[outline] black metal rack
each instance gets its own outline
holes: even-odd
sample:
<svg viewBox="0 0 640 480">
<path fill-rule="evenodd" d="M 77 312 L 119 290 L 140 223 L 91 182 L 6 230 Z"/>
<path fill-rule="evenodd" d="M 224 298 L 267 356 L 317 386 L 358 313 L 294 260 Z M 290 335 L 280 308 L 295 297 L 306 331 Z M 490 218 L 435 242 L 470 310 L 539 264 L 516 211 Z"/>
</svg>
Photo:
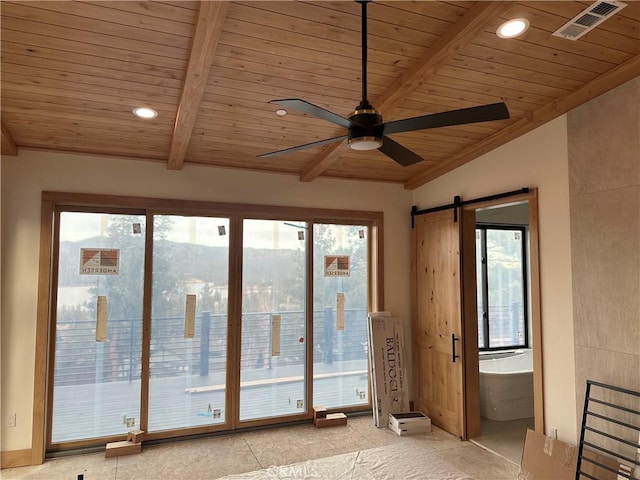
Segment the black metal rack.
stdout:
<svg viewBox="0 0 640 480">
<path fill-rule="evenodd" d="M 587 381 L 575 480 L 586 478 L 593 480 L 600 480 L 604 478 L 624 478 L 632 480 L 640 480 L 640 423 L 640 393 L 594 381 Z"/>
</svg>

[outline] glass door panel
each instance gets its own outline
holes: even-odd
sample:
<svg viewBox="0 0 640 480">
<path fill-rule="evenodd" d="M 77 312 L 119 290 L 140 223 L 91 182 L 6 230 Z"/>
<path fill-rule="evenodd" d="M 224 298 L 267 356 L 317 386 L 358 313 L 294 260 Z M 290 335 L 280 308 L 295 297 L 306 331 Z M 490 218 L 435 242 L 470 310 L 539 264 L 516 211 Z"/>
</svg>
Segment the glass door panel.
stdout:
<svg viewBox="0 0 640 480">
<path fill-rule="evenodd" d="M 229 219 L 223 218 L 154 215 L 152 312 L 150 363 L 148 430 L 155 431 L 225 423 L 228 281 L 229 243 Z"/>
<path fill-rule="evenodd" d="M 245 220 L 243 226 L 243 279 L 240 375 L 240 421 L 306 413 L 308 409 L 306 396 L 306 245 L 307 225 L 303 222 L 290 222 L 263 220 Z"/>
<path fill-rule="evenodd" d="M 368 278 L 368 227 L 362 226 L 314 224 L 314 323 L 313 404 L 331 408 L 369 404 L 367 350 Z"/>
<path fill-rule="evenodd" d="M 122 434 L 139 425 L 140 405 L 141 344 L 145 232 L 145 217 L 141 215 L 71 212 L 61 212 L 60 217 L 53 392 L 51 439 L 53 443 L 103 437 Z"/>
</svg>

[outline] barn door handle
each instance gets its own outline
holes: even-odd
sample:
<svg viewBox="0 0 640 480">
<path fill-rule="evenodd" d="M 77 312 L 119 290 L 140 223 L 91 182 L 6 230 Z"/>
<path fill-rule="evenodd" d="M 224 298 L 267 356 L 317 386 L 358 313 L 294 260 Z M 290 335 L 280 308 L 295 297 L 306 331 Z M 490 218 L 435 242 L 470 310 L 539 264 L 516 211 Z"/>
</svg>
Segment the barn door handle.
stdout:
<svg viewBox="0 0 640 480">
<path fill-rule="evenodd" d="M 456 338 L 455 334 L 452 334 L 451 336 L 452 348 L 452 362 L 455 363 L 457 358 L 460 358 L 460 356 L 456 354 L 456 341 L 458 341 L 461 339 L 457 338 Z"/>
</svg>

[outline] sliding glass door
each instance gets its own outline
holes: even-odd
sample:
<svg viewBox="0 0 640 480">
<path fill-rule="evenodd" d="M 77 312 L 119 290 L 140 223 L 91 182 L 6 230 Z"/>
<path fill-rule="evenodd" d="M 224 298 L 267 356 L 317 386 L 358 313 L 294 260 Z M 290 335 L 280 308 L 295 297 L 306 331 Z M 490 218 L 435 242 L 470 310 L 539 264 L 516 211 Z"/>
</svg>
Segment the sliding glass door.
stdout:
<svg viewBox="0 0 640 480">
<path fill-rule="evenodd" d="M 308 228 L 305 222 L 295 221 L 245 220 L 243 228 L 243 259 L 242 312 L 240 374 L 240 421 L 245 421 L 306 413 L 308 409 L 306 394 L 307 369 L 306 354 L 307 345 L 306 332 L 306 233 Z"/>
<path fill-rule="evenodd" d="M 142 429 L 150 440 L 311 418 L 313 406 L 344 410 L 366 409 L 369 404 L 366 321 L 371 291 L 371 224 L 345 224 L 313 221 L 314 217 L 282 215 L 285 219 L 246 219 L 235 210 L 208 212 L 196 205 L 192 215 L 187 207 L 176 214 L 168 204 L 163 211 L 156 200 L 147 208 L 58 206 L 55 211 L 52 272 L 50 361 L 47 376 L 47 450 L 52 451 L 102 444 L 124 438 L 129 430 Z"/>
<path fill-rule="evenodd" d="M 65 211 L 59 217 L 56 306 L 52 390 L 52 411 L 49 442 L 54 443 L 124 434 L 133 427 L 139 425 L 140 413 L 142 309 L 143 305 L 144 245 L 145 215 L 73 212 Z"/>
<path fill-rule="evenodd" d="M 327 224 L 314 224 L 314 265 L 313 269 L 314 281 L 314 330 L 313 397 L 314 404 L 332 408 L 360 405 L 367 405 L 369 401 L 367 350 L 368 277 L 368 230 L 367 226 Z"/>
<path fill-rule="evenodd" d="M 150 347 L 148 428 L 150 432 L 224 423 L 226 410 L 227 312 L 228 297 L 229 221 L 225 218 L 193 217 L 169 215 L 154 215 L 153 220 L 153 263 L 151 340 Z"/>
</svg>

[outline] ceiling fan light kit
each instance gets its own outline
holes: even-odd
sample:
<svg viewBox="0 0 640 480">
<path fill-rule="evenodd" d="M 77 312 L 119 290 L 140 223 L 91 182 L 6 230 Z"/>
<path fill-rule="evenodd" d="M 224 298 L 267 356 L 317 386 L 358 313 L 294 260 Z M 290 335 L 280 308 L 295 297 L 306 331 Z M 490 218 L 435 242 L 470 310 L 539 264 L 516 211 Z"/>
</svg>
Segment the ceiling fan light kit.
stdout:
<svg viewBox="0 0 640 480">
<path fill-rule="evenodd" d="M 419 155 L 391 139 L 388 134 L 416 131 L 420 130 L 479 122 L 508 119 L 509 115 L 508 109 L 503 102 L 431 114 L 384 123 L 382 116 L 367 100 L 367 4 L 371 0 L 355 0 L 361 4 L 362 34 L 362 100 L 353 113 L 347 118 L 300 99 L 288 99 L 274 100 L 270 102 L 286 108 L 292 108 L 298 111 L 333 123 L 347 129 L 347 135 L 341 135 L 327 139 L 304 144 L 259 155 L 259 157 L 268 157 L 319 146 L 347 139 L 350 148 L 357 151 L 368 151 L 376 149 L 402 166 L 412 165 L 423 160 Z"/>
<path fill-rule="evenodd" d="M 360 137 L 349 139 L 348 143 L 351 149 L 361 151 L 365 151 L 377 149 L 381 147 L 383 143 L 382 138 L 366 136 L 364 137 Z"/>
</svg>

